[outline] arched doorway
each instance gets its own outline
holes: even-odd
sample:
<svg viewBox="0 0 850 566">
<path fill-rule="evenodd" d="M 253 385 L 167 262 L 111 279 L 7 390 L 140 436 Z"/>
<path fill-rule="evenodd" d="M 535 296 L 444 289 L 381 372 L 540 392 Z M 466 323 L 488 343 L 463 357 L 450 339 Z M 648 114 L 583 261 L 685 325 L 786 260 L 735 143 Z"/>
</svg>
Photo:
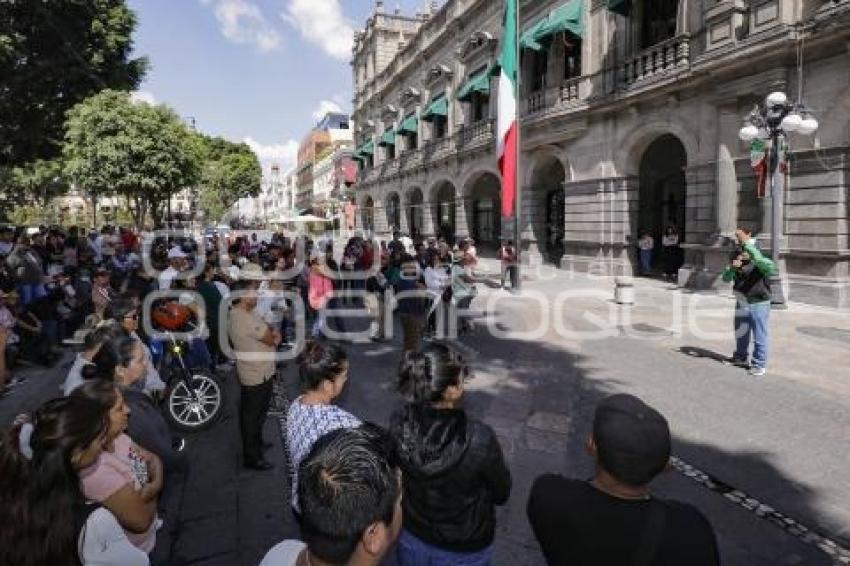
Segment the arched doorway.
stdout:
<svg viewBox="0 0 850 566">
<path fill-rule="evenodd" d="M 418 188 L 414 188 L 407 194 L 407 208 L 406 210 L 408 222 L 408 230 L 411 237 L 416 238 L 422 235 L 424 224 L 424 212 L 423 208 L 424 198 L 422 191 Z"/>
<path fill-rule="evenodd" d="M 370 233 L 374 232 L 374 200 L 368 195 L 364 200 L 361 209 L 361 213 L 362 225 L 365 232 Z"/>
<path fill-rule="evenodd" d="M 465 192 L 467 196 L 466 205 L 467 222 L 469 227 L 471 236 L 479 247 L 489 247 L 497 248 L 501 235 L 501 182 L 498 176 L 488 171 L 471 180 Z"/>
<path fill-rule="evenodd" d="M 684 146 L 678 138 L 671 134 L 665 134 L 654 140 L 645 151 L 640 161 L 638 231 L 634 236 L 638 238 L 644 230 L 648 232 L 654 237 L 656 249 L 660 249 L 662 234 L 669 225 L 677 229 L 680 241 L 684 241 L 686 236 L 686 189 L 685 168 L 687 164 L 687 154 Z"/>
<path fill-rule="evenodd" d="M 435 190 L 434 209 L 434 221 L 437 234 L 453 244 L 456 230 L 456 220 L 455 216 L 456 206 L 456 191 L 454 186 L 448 182 L 444 182 Z"/>
<path fill-rule="evenodd" d="M 401 211 L 400 198 L 398 193 L 393 192 L 387 197 L 386 206 L 386 218 L 388 230 L 391 233 L 400 229 L 401 223 Z"/>
<path fill-rule="evenodd" d="M 554 156 L 550 155 L 541 158 L 537 163 L 532 180 L 531 202 L 533 218 L 533 230 L 539 251 L 545 261 L 559 265 L 564 252 L 565 222 L 565 199 L 564 186 L 566 174 L 563 164 Z"/>
</svg>

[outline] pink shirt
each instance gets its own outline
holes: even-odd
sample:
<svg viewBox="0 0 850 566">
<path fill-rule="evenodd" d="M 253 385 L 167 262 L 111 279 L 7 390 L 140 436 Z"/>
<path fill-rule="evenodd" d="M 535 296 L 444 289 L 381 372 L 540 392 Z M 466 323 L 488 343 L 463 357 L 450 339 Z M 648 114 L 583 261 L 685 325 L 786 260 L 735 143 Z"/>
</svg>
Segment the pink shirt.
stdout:
<svg viewBox="0 0 850 566">
<path fill-rule="evenodd" d="M 146 465 L 132 445 L 132 440 L 127 435 L 123 434 L 114 440 L 114 452 L 108 452 L 104 451 L 94 464 L 80 472 L 83 493 L 88 499 L 102 503 L 127 485 L 132 486 L 134 490 L 139 490 L 148 482 Z M 149 554 L 154 549 L 156 531 L 155 527 L 156 521 L 152 521 L 151 525 L 145 533 L 135 533 L 125 530 L 128 539 L 137 547 Z"/>
</svg>

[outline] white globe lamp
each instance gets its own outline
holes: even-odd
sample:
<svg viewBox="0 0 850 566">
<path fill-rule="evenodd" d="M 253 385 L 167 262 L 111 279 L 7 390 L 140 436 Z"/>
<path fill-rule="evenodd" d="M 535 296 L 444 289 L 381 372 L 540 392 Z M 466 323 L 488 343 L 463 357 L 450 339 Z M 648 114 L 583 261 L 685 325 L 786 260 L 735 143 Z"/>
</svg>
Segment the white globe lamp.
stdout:
<svg viewBox="0 0 850 566">
<path fill-rule="evenodd" d="M 798 131 L 802 124 L 803 120 L 801 116 L 795 112 L 787 115 L 782 121 L 781 124 L 782 129 L 787 132 L 794 132 Z"/>
<path fill-rule="evenodd" d="M 742 141 L 749 142 L 753 140 L 758 137 L 759 133 L 759 129 L 755 125 L 751 124 L 747 124 L 739 130 L 739 137 Z"/>
<path fill-rule="evenodd" d="M 803 119 L 802 120 L 797 130 L 800 134 L 805 135 L 811 135 L 818 129 L 819 125 L 816 119 L 810 116 Z"/>
<path fill-rule="evenodd" d="M 768 107 L 783 106 L 787 103 L 787 96 L 784 92 L 778 91 L 769 94 L 766 99 L 766 104 Z"/>
</svg>

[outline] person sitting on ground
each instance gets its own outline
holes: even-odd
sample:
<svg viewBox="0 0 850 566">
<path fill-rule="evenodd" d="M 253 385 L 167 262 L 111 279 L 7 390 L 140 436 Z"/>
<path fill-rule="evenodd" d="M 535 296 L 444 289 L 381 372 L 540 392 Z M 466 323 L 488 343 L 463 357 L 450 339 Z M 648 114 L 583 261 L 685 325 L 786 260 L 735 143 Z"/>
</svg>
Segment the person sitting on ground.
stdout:
<svg viewBox="0 0 850 566">
<path fill-rule="evenodd" d="M 18 293 L 9 293 L 6 298 L 9 309 L 15 317 L 15 335 L 19 337 L 19 359 L 47 367 L 51 367 L 56 358 L 51 351 L 49 342 L 44 339 L 44 325 L 30 306 L 20 304 Z"/>
<path fill-rule="evenodd" d="M 105 313 L 107 319 L 114 321 L 119 332 L 139 342 L 143 349 L 146 361 L 146 368 L 143 379 L 132 386 L 142 391 L 154 398 L 158 398 L 165 390 L 166 386 L 153 362 L 153 358 L 150 348 L 138 335 L 140 312 L 136 304 L 131 300 L 121 298 L 113 301 Z"/>
<path fill-rule="evenodd" d="M 78 353 L 66 376 L 63 386 L 63 392 L 64 396 L 70 395 L 73 390 L 84 383 L 83 370 L 86 366 L 94 366 L 94 359 L 103 344 L 112 338 L 115 328 L 111 321 L 101 323 L 86 334 L 83 343 L 83 352 Z"/>
<path fill-rule="evenodd" d="M 6 385 L 11 377 L 10 365 L 11 360 L 7 357 L 7 353 L 12 346 L 16 346 L 19 342 L 19 338 L 15 331 L 16 323 L 16 319 L 13 313 L 7 305 L 7 301 L 9 297 L 14 291 L 7 293 L 4 291 L 0 290 L 0 397 L 6 392 Z"/>
<path fill-rule="evenodd" d="M 154 454 L 142 448 L 125 433 L 130 412 L 119 389 L 115 384 L 100 380 L 95 380 L 84 384 L 75 390 L 70 396 L 95 401 L 108 416 L 108 428 L 103 440 L 103 451 L 94 463 L 81 469 L 79 474 L 83 492 L 90 500 L 100 503 L 115 515 L 131 543 L 149 555 L 155 546 L 157 523 L 156 512 L 159 495 L 163 487 L 163 470 L 161 460 Z M 134 371 L 135 364 L 131 364 L 127 371 Z"/>
<path fill-rule="evenodd" d="M 0 564 L 20 566 L 72 566 L 77 564 L 107 566 L 148 566 L 147 555 L 130 543 L 114 515 L 106 507 L 88 502 L 81 489 L 78 472 L 94 464 L 102 454 L 109 421 L 106 410 L 97 403 L 86 398 L 72 397 L 55 399 L 46 403 L 31 416 L 19 417 L 5 433 L 0 446 L 0 499 L 3 510 L 3 527 L 0 531 Z"/>
<path fill-rule="evenodd" d="M 93 359 L 95 365 L 83 367 L 84 380 L 99 379 L 117 384 L 127 405 L 132 410 L 128 426 L 128 434 L 134 441 L 147 450 L 157 455 L 163 462 L 167 474 L 183 472 L 186 467 L 185 455 L 175 448 L 176 441 L 160 410 L 147 394 L 134 385 L 144 378 L 147 362 L 143 348 L 139 341 L 119 332 L 103 344 Z"/>
<path fill-rule="evenodd" d="M 400 566 L 428 563 L 445 564 L 488 565 L 492 557 L 495 532 L 495 506 L 506 504 L 511 491 L 511 476 L 495 433 L 488 425 L 468 417 L 461 405 L 465 381 L 470 375 L 468 367 L 457 353 L 445 344 L 432 343 L 419 352 L 407 352 L 399 370 L 398 390 L 408 402 L 390 416 L 390 432 L 398 444 L 403 490 L 404 527 L 397 546 L 397 561 Z"/>
<path fill-rule="evenodd" d="M 299 509 L 298 500 L 298 467 L 318 438 L 331 431 L 340 428 L 353 428 L 362 424 L 359 419 L 332 403 L 341 394 L 347 381 L 349 364 L 346 352 L 337 345 L 312 341 L 306 343 L 303 351 L 298 358 L 299 368 L 299 382 L 302 394 L 291 403 L 288 411 L 286 432 L 289 461 L 295 473 L 291 483 L 291 503 L 297 518 Z"/>
<path fill-rule="evenodd" d="M 91 295 L 95 313 L 102 321 L 106 309 L 112 299 L 113 292 L 110 283 L 110 274 L 108 270 L 99 267 L 95 273 L 92 288 Z"/>
<path fill-rule="evenodd" d="M 386 432 L 374 425 L 365 424 L 353 429 L 336 429 L 317 440 L 299 468 L 299 498 L 303 508 L 302 533 L 304 541 L 286 540 L 272 548 L 263 559 L 259 566 L 345 565 L 350 566 L 377 566 L 397 538 L 402 522 L 401 492 L 393 442 Z"/>
<path fill-rule="evenodd" d="M 535 479 L 527 505 L 528 518 L 548 564 L 611 566 L 638 564 L 649 566 L 717 566 L 719 562 L 716 538 L 709 522 L 696 508 L 684 503 L 659 499 L 651 495 L 649 483 L 669 465 L 671 445 L 668 423 L 663 416 L 634 396 L 619 393 L 602 400 L 596 408 L 592 434 L 587 443 L 587 450 L 596 460 L 595 475 L 590 481 L 575 480 L 552 474 L 545 474 Z"/>
</svg>

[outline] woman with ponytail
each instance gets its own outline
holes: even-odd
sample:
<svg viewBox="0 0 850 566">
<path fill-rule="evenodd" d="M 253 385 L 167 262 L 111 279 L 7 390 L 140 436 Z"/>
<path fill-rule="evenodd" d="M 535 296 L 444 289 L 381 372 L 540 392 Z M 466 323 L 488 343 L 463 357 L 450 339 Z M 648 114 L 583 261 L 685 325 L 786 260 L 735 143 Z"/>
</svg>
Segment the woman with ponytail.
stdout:
<svg viewBox="0 0 850 566">
<path fill-rule="evenodd" d="M 293 471 L 291 486 L 291 503 L 297 518 L 299 509 L 297 498 L 298 479 L 297 474 L 299 464 L 309 453 L 314 443 L 322 436 L 334 430 L 342 428 L 355 428 L 361 425 L 361 421 L 346 411 L 334 405 L 334 401 L 341 395 L 348 378 L 349 363 L 346 352 L 337 345 L 313 341 L 308 341 L 298 359 L 299 369 L 299 380 L 302 394 L 291 403 L 287 415 L 286 428 L 289 463 Z"/>
<path fill-rule="evenodd" d="M 90 499 L 100 503 L 114 514 L 123 528 L 129 540 L 138 548 L 149 554 L 153 550 L 156 538 L 156 514 L 158 498 L 163 486 L 163 472 L 161 460 L 154 454 L 141 447 L 125 434 L 130 413 L 121 391 L 113 382 L 102 379 L 95 379 L 84 384 L 72 393 L 72 397 L 85 399 L 97 405 L 100 411 L 107 415 L 108 426 L 103 439 L 103 451 L 95 461 L 80 471 L 80 478 L 84 494 Z M 144 367 L 143 355 L 136 344 L 132 349 L 134 358 L 125 365 L 119 364 L 115 371 L 117 376 L 141 375 Z M 98 355 L 116 344 L 114 340 L 104 345 Z"/>
<path fill-rule="evenodd" d="M 397 546 L 397 560 L 401 566 L 421 564 L 463 564 L 467 566 L 488 565 L 491 559 L 495 528 L 495 506 L 507 503 L 511 488 L 511 477 L 495 433 L 488 425 L 467 417 L 461 405 L 465 380 L 469 374 L 468 367 L 460 356 L 445 344 L 434 342 L 418 352 L 406 352 L 399 371 L 398 389 L 408 402 L 391 416 L 390 431 L 398 443 L 403 487 L 403 530 Z"/>
<path fill-rule="evenodd" d="M 80 488 L 78 472 L 94 463 L 100 456 L 108 425 L 107 413 L 96 403 L 88 399 L 68 397 L 49 401 L 32 415 L 18 419 L 5 433 L 0 444 L 0 541 L 0 564 L 20 566 L 143 566 L 149 563 L 147 556 L 128 541 L 116 519 L 107 509 L 87 501 Z"/>
</svg>

